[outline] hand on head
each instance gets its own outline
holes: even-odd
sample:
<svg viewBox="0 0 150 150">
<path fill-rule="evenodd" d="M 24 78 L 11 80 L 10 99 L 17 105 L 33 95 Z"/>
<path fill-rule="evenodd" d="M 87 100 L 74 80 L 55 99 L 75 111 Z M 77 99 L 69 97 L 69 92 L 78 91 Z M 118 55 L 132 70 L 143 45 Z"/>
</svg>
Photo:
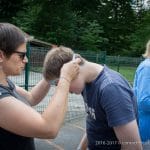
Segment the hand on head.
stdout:
<svg viewBox="0 0 150 150">
<path fill-rule="evenodd" d="M 79 73 L 79 64 L 81 61 L 81 59 L 80 58 L 76 58 L 76 59 L 64 64 L 62 68 L 61 69 L 61 73 L 60 77 L 64 77 L 68 79 L 68 81 L 71 81 L 76 78 Z"/>
</svg>

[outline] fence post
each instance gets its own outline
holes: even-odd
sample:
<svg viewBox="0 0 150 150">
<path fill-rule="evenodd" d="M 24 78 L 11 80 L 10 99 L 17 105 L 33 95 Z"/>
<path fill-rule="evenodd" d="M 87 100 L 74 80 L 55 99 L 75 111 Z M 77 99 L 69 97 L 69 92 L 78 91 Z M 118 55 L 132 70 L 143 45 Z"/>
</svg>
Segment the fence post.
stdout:
<svg viewBox="0 0 150 150">
<path fill-rule="evenodd" d="M 117 58 L 117 72 L 119 72 L 120 66 L 120 55 L 118 55 Z"/>
<path fill-rule="evenodd" d="M 97 52 L 96 54 L 96 63 L 98 63 L 99 58 L 99 54 Z"/>
<path fill-rule="evenodd" d="M 30 67 L 29 69 L 30 63 L 30 44 L 28 41 L 26 46 L 27 48 L 27 54 L 28 62 L 25 67 L 25 89 L 28 90 L 29 84 L 29 73 Z"/>
<path fill-rule="evenodd" d="M 106 51 L 100 51 L 100 52 L 99 56 L 100 54 L 99 60 L 100 58 L 100 63 L 105 64 L 106 62 Z"/>
</svg>

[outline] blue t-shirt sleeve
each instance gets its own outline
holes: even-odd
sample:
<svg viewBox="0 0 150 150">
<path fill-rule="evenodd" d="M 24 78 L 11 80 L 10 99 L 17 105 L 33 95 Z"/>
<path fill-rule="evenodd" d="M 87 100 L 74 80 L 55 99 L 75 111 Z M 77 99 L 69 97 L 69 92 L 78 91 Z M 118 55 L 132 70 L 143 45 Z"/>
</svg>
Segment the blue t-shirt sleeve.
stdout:
<svg viewBox="0 0 150 150">
<path fill-rule="evenodd" d="M 141 107 L 143 111 L 149 111 L 150 113 L 150 85 L 149 87 L 150 79 L 150 66 L 144 66 L 140 71 L 138 75 L 137 91 L 137 96 L 139 100 L 140 104 L 140 109 Z"/>
<path fill-rule="evenodd" d="M 116 84 L 112 83 L 113 84 L 108 85 L 103 89 L 102 94 L 102 98 L 100 102 L 106 114 L 107 119 L 109 127 L 114 127 L 116 126 L 125 124 L 135 119 L 136 119 L 134 104 L 133 104 L 134 102 L 132 98 L 131 93 L 130 94 L 129 89 L 126 89 L 126 88 Z"/>
</svg>

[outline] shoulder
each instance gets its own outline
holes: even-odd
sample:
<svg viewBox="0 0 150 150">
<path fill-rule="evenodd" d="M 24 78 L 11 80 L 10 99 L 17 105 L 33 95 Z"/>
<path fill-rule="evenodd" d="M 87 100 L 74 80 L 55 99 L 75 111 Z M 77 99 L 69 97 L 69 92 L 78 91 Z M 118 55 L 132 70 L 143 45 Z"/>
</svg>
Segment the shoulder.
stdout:
<svg viewBox="0 0 150 150">
<path fill-rule="evenodd" d="M 3 97 L 11 96 L 12 95 L 9 89 L 6 87 L 0 85 L 0 99 L 5 98 Z"/>
<path fill-rule="evenodd" d="M 136 101 L 132 90 L 127 86 L 116 83 L 112 83 L 108 85 L 101 91 L 101 101 L 100 101 L 104 106 L 108 104 L 108 105 L 112 104 L 116 104 L 116 102 L 119 107 L 120 103 L 122 106 L 122 104 L 127 105 L 131 103 L 135 103 L 135 101 Z"/>
<path fill-rule="evenodd" d="M 125 92 L 126 93 L 129 93 L 131 90 L 125 87 L 127 86 L 123 85 L 113 82 L 113 83 L 108 84 L 103 88 L 101 92 L 102 92 L 102 95 L 108 97 L 113 97 L 111 96 L 115 97 L 126 96 Z"/>
<path fill-rule="evenodd" d="M 149 71 L 150 69 L 150 60 L 149 59 L 145 59 L 145 60 L 141 62 L 137 68 L 137 71 L 142 71 L 146 70 Z"/>
<path fill-rule="evenodd" d="M 137 114 L 136 107 L 137 109 L 136 100 L 134 96 L 133 98 L 133 93 L 131 90 L 129 93 L 128 89 L 126 89 L 120 85 L 116 84 L 111 84 L 108 86 L 106 86 L 102 93 L 101 104 L 102 107 L 106 113 L 108 119 L 108 123 L 110 127 L 116 126 L 121 124 L 125 124 L 132 120 L 136 119 L 136 112 Z"/>
<path fill-rule="evenodd" d="M 102 91 L 105 87 L 110 88 L 108 87 L 109 85 L 114 86 L 118 86 L 119 84 L 124 85 L 128 84 L 127 83 L 127 80 L 119 73 L 105 66 L 104 69 L 102 76 L 99 78 L 99 80 L 101 83 L 100 91 L 101 89 Z"/>
</svg>

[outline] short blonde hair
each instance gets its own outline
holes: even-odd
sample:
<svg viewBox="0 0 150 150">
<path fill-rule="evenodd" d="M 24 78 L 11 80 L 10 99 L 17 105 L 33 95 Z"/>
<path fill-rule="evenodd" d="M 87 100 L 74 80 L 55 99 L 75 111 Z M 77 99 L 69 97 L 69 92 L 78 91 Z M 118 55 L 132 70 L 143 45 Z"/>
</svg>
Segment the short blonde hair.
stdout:
<svg viewBox="0 0 150 150">
<path fill-rule="evenodd" d="M 43 68 L 43 75 L 46 80 L 52 80 L 58 78 L 59 78 L 60 74 L 61 66 L 62 68 L 63 64 L 68 62 L 72 60 L 74 53 L 72 49 L 62 46 L 58 46 L 60 47 L 55 47 L 50 50 L 47 54 L 44 61 Z M 84 62 L 84 59 L 78 54 L 76 54 L 76 59 L 77 57 L 81 58 L 81 62 L 80 64 L 81 66 Z"/>
<path fill-rule="evenodd" d="M 149 40 L 146 45 L 146 49 L 144 54 L 142 56 L 145 58 L 149 58 L 150 56 L 150 40 Z"/>
</svg>

